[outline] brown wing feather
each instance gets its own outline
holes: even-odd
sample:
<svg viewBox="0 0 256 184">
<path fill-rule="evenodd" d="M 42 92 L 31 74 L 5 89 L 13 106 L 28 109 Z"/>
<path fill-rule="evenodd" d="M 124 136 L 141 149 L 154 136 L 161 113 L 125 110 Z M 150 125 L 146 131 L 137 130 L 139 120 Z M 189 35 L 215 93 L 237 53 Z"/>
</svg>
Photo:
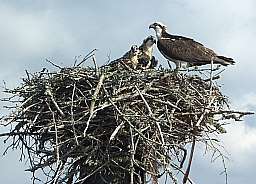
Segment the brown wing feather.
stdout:
<svg viewBox="0 0 256 184">
<path fill-rule="evenodd" d="M 211 58 L 216 56 L 216 54 L 212 50 L 205 47 L 200 43 L 197 42 L 192 39 L 190 39 L 185 37 L 175 36 L 171 36 L 171 35 L 168 37 L 164 37 L 166 38 L 159 39 L 157 44 L 158 48 L 163 55 L 169 59 L 173 59 L 187 62 L 191 64 L 192 65 L 201 65 L 211 63 Z"/>
</svg>

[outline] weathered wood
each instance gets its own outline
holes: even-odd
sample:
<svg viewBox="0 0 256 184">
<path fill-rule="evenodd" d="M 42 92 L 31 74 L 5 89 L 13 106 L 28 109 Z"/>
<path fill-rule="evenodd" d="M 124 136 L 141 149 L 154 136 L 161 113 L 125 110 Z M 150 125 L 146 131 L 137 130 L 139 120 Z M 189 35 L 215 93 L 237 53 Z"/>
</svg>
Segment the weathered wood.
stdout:
<svg viewBox="0 0 256 184">
<path fill-rule="evenodd" d="M 27 76 L 19 86 L 14 89 L 4 89 L 10 97 L 3 99 L 14 105 L 5 107 L 17 110 L 2 118 L 2 124 L 10 128 L 10 132 L 0 134 L 0 136 L 6 136 L 13 141 L 8 148 L 20 148 L 23 157 L 25 151 L 29 154 L 30 167 L 34 180 L 36 179 L 36 172 L 42 169 L 47 171 L 46 176 L 48 183 L 121 183 L 130 184 L 145 183 L 146 174 L 157 184 L 157 178 L 166 173 L 173 182 L 177 183 L 174 171 L 178 170 L 185 175 L 184 182 L 192 180 L 188 176 L 191 163 L 185 174 L 182 170 L 187 154 L 187 149 L 186 145 L 194 141 L 199 141 L 208 145 L 210 140 L 213 151 L 222 154 L 215 145 L 215 136 L 213 140 L 210 135 L 226 132 L 220 120 L 231 119 L 239 120 L 245 115 L 252 114 L 252 112 L 244 112 L 229 110 L 227 106 L 227 99 L 221 92 L 219 87 L 215 83 L 218 78 L 214 78 L 213 72 L 219 72 L 213 68 L 210 76 L 200 77 L 194 74 L 198 69 L 189 73 L 179 73 L 164 69 L 160 70 L 133 70 L 120 62 L 112 65 L 98 68 L 93 51 L 76 66 L 71 68 L 58 67 L 60 71 L 50 72 L 46 71 L 35 73 L 26 72 Z M 77 67 L 92 57 L 94 61 L 94 67 Z M 192 161 L 193 152 L 191 151 L 190 164 Z M 15 100 L 18 96 L 19 100 Z"/>
</svg>

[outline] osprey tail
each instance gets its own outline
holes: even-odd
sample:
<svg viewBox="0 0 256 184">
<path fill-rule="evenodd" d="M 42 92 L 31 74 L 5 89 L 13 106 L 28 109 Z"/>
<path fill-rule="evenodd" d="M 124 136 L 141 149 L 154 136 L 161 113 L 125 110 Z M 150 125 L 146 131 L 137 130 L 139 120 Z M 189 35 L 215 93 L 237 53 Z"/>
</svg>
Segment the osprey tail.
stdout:
<svg viewBox="0 0 256 184">
<path fill-rule="evenodd" d="M 235 64 L 235 61 L 231 58 L 230 58 L 223 56 L 216 56 L 216 59 L 215 57 L 214 62 L 225 66 L 230 65 L 230 64 L 233 65 Z"/>
</svg>

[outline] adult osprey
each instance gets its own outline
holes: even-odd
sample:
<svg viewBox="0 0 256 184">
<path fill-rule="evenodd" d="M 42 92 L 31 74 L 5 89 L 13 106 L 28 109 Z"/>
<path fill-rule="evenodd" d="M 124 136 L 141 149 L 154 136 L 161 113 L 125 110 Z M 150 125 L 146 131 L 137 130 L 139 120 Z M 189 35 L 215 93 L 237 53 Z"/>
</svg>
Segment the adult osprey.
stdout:
<svg viewBox="0 0 256 184">
<path fill-rule="evenodd" d="M 235 63 L 233 59 L 231 58 L 226 57 L 217 55 L 214 51 L 206 47 L 202 44 L 190 38 L 174 35 L 167 33 L 167 28 L 164 24 L 155 22 L 157 23 L 150 24 L 149 28 L 153 28 L 155 30 L 158 41 L 157 42 L 157 46 L 162 55 L 169 60 L 173 61 L 176 65 L 177 70 L 178 69 L 180 68 L 182 63 L 186 63 L 188 67 L 191 66 L 199 66 L 207 64 L 211 64 L 212 61 L 214 65 L 215 64 L 220 64 L 226 66 L 230 64 L 234 64 Z"/>
<path fill-rule="evenodd" d="M 156 40 L 154 36 L 148 36 L 147 38 L 142 41 L 144 42 L 140 45 L 139 50 L 140 48 L 139 65 L 141 65 L 142 70 L 143 69 L 148 69 L 148 68 L 152 69 L 156 67 L 158 62 L 153 55 L 153 46 L 156 42 Z"/>
</svg>

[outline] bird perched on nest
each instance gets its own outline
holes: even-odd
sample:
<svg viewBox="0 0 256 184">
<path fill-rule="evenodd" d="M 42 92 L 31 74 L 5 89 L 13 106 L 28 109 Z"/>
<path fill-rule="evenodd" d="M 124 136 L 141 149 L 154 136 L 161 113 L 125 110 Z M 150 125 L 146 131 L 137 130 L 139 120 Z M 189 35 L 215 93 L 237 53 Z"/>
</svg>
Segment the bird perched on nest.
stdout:
<svg viewBox="0 0 256 184">
<path fill-rule="evenodd" d="M 136 69 L 138 65 L 139 61 L 140 51 L 137 45 L 132 45 L 130 50 L 124 54 L 122 58 L 121 58 L 125 64 L 131 65 L 133 69 Z"/>
<path fill-rule="evenodd" d="M 117 64 L 122 63 L 132 67 L 134 69 L 136 69 L 138 65 L 139 62 L 140 50 L 137 45 L 132 45 L 129 51 L 128 51 L 120 58 L 110 62 L 110 63 L 106 65 L 111 66 L 115 66 Z"/>
<path fill-rule="evenodd" d="M 144 39 L 142 44 L 141 44 L 139 48 L 140 50 L 139 61 L 139 65 L 140 65 L 142 69 L 148 69 L 148 68 L 152 69 L 156 67 L 158 63 L 158 62 L 153 55 L 153 46 L 156 42 L 156 40 L 154 36 L 149 36 L 145 39 Z"/>
<path fill-rule="evenodd" d="M 183 63 L 186 64 L 186 67 L 195 66 L 199 66 L 213 63 L 214 64 L 220 64 L 224 66 L 231 65 L 229 64 L 233 64 L 236 62 L 231 58 L 230 58 L 223 56 L 218 55 L 212 50 L 206 47 L 202 44 L 190 38 L 174 35 L 167 33 L 167 28 L 164 24 L 157 22 L 156 22 L 152 24 L 148 27 L 154 29 L 157 37 L 157 46 L 162 55 L 169 60 L 174 62 L 176 65 L 176 69 L 179 69 Z"/>
<path fill-rule="evenodd" d="M 142 43 L 139 48 L 137 45 L 132 45 L 129 51 L 127 52 L 120 58 L 111 62 L 109 65 L 113 65 L 112 66 L 121 62 L 122 64 L 122 62 L 127 65 L 136 70 L 137 69 L 146 69 L 151 68 L 151 69 L 156 67 L 158 62 L 153 55 L 153 46 L 156 42 L 156 40 L 154 36 L 148 36 L 147 38 L 143 40 L 143 43 Z"/>
</svg>

